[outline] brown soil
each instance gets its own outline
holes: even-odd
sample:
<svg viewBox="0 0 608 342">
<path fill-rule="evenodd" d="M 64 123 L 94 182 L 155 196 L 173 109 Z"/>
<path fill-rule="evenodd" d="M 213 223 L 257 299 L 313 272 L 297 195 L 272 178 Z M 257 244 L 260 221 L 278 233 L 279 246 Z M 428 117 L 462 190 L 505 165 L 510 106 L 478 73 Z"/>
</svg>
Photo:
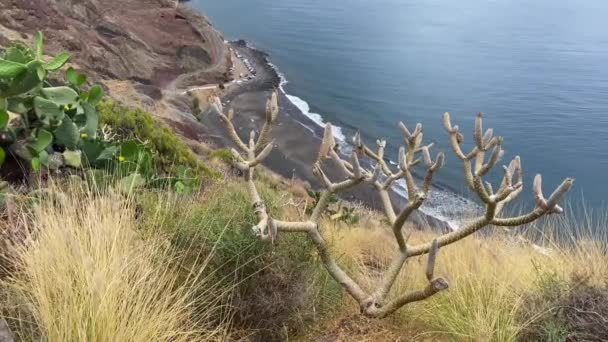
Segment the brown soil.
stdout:
<svg viewBox="0 0 608 342">
<path fill-rule="evenodd" d="M 371 319 L 358 314 L 351 314 L 338 317 L 321 326 L 318 333 L 312 333 L 305 337 L 305 341 L 326 342 L 391 342 L 418 341 L 422 342 L 431 341 L 439 341 L 434 338 L 426 338 L 422 336 L 417 336 L 416 331 L 412 329 L 408 329 L 385 320 Z"/>
</svg>

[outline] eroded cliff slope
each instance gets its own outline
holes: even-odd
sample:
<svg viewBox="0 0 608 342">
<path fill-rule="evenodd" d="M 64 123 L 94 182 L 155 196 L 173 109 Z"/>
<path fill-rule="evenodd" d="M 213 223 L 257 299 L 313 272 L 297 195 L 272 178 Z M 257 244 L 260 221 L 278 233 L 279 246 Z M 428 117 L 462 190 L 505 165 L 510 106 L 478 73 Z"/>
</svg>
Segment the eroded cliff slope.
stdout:
<svg viewBox="0 0 608 342">
<path fill-rule="evenodd" d="M 111 95 L 125 101 L 142 105 L 162 116 L 170 116 L 171 107 L 175 107 L 174 97 L 189 86 L 221 83 L 226 80 L 230 66 L 229 51 L 221 34 L 215 30 L 204 16 L 181 5 L 176 9 L 175 1 L 165 0 L 1 0 L 0 5 L 0 47 L 12 40 L 31 41 L 35 31 L 43 31 L 49 54 L 65 49 L 72 53 L 71 61 L 75 67 L 86 71 L 90 76 L 106 85 Z"/>
</svg>

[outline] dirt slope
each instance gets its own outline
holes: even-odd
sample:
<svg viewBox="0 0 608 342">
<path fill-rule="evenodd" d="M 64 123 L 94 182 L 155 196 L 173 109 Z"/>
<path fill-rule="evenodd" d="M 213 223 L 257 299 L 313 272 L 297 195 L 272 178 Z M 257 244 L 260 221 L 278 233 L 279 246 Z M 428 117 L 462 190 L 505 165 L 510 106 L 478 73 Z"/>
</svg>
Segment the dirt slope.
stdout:
<svg viewBox="0 0 608 342">
<path fill-rule="evenodd" d="M 178 89 L 184 89 L 191 85 L 217 84 L 226 81 L 231 61 L 222 35 L 212 27 L 208 19 L 182 5 L 176 8 L 173 0 L 0 0 L 0 47 L 10 40 L 20 39 L 31 42 L 34 33 L 39 30 L 45 32 L 46 52 L 52 54 L 66 49 L 74 55 L 71 61 L 77 69 L 84 70 L 93 79 L 104 84 L 112 96 L 127 103 L 138 105 L 162 117 L 183 120 L 187 118 L 185 100 L 176 95 Z"/>
<path fill-rule="evenodd" d="M 46 35 L 50 52 L 66 49 L 74 54 L 74 62 L 83 68 L 95 73 L 98 77 L 125 80 L 134 80 L 160 87 L 164 87 L 179 75 L 184 73 L 199 72 L 204 83 L 220 82 L 227 68 L 226 49 L 221 34 L 214 30 L 206 18 L 181 6 L 176 12 L 173 1 L 157 0 L 1 0 L 0 5 L 0 44 L 6 43 L 7 39 L 24 38 L 20 33 L 26 33 L 28 38 L 39 29 Z"/>
</svg>

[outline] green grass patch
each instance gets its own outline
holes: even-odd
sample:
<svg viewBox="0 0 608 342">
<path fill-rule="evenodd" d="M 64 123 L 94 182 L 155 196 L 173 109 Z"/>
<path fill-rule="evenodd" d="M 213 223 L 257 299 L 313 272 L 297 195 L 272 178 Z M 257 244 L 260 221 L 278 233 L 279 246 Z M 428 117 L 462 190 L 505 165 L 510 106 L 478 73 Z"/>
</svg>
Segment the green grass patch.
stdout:
<svg viewBox="0 0 608 342">
<path fill-rule="evenodd" d="M 218 149 L 211 151 L 207 154 L 210 159 L 216 159 L 221 161 L 225 163 L 226 164 L 230 165 L 235 161 L 235 157 L 229 149 L 222 148 L 224 149 Z"/>
<path fill-rule="evenodd" d="M 154 119 L 152 115 L 140 109 L 127 107 L 111 100 L 101 103 L 98 107 L 100 118 L 100 123 L 112 127 L 114 133 L 118 135 L 118 138 L 123 140 L 134 139 L 148 143 L 155 154 L 154 158 L 156 169 L 167 174 L 172 174 L 176 173 L 178 167 L 187 167 L 197 172 L 206 177 L 217 178 L 218 176 L 217 172 L 213 170 L 202 162 L 173 130 L 162 123 Z"/>
<path fill-rule="evenodd" d="M 232 297 L 225 305 L 231 309 L 236 330 L 255 331 L 259 340 L 277 340 L 302 333 L 307 325 L 320 315 L 336 305 L 341 295 L 341 289 L 328 275 L 319 262 L 313 245 L 305 235 L 295 234 L 281 234 L 275 244 L 259 241 L 254 238 L 250 228 L 257 222 L 243 182 L 230 182 L 216 184 L 202 195 L 178 196 L 169 201 L 163 198 L 164 194 L 152 194 L 141 200 L 143 211 L 142 228 L 160 230 L 169 236 L 172 243 L 185 253 L 184 259 L 206 266 L 213 270 L 215 282 L 224 288 L 235 287 Z M 259 182 L 258 188 L 272 216 L 280 218 L 288 198 L 286 194 L 272 188 L 264 182 Z M 162 217 L 150 216 L 162 211 Z M 202 259 L 201 255 L 212 255 Z"/>
</svg>

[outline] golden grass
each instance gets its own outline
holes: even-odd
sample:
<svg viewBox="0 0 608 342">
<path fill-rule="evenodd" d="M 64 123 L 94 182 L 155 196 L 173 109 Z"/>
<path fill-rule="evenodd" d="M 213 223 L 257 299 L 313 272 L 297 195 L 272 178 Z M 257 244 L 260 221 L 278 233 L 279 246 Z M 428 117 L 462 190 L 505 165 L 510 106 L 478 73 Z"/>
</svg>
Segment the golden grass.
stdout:
<svg viewBox="0 0 608 342">
<path fill-rule="evenodd" d="M 26 245 L 17 249 L 18 272 L 1 284 L 3 290 L 12 298 L 1 301 L 3 311 L 22 340 L 76 341 L 198 341 L 227 339 L 229 326 L 219 316 L 223 309 L 218 307 L 233 290 L 225 281 L 210 280 L 214 271 L 205 269 L 206 259 L 209 253 L 229 258 L 243 252 L 239 241 L 224 226 L 239 226 L 255 219 L 246 204 L 237 207 L 242 195 L 219 185 L 226 198 L 211 192 L 207 211 L 194 215 L 173 209 L 195 204 L 158 192 L 153 212 L 141 223 L 136 222 L 133 202 L 113 193 L 95 194 L 85 190 L 47 198 L 32 211 L 22 211 L 27 230 L 34 232 Z M 450 289 L 427 300 L 406 306 L 381 324 L 352 318 L 357 309 L 348 296 L 343 297 L 348 315 L 332 309 L 333 318 L 325 321 L 337 321 L 339 333 L 370 336 L 377 329 L 405 336 L 410 340 L 515 341 L 520 333 L 545 313 L 542 306 L 537 314 L 522 316 L 529 294 L 539 292 L 539 280 L 545 273 L 569 280 L 573 274 L 583 275 L 592 284 L 605 287 L 608 277 L 607 234 L 591 236 L 590 231 L 601 231 L 607 226 L 605 216 L 597 222 L 589 214 L 581 218 L 571 214 L 560 216 L 553 216 L 517 232 L 508 233 L 495 228 L 490 234 L 472 236 L 440 250 L 435 274 L 449 279 Z M 323 232 L 340 263 L 368 290 L 372 289 L 397 250 L 394 238 L 377 214 L 367 212 L 356 226 L 326 219 L 322 225 Z M 410 259 L 393 288 L 392 295 L 419 289 L 427 283 L 424 274 L 426 256 Z M 191 238 L 217 239 L 225 236 L 230 238 L 202 252 L 183 253 Z M 406 227 L 412 244 L 432 240 L 437 234 Z M 275 205 L 284 210 L 287 216 L 297 217 L 301 214 L 296 203 L 281 197 Z M 173 235 L 187 237 L 177 255 L 168 239 Z M 207 224 L 187 225 L 186 217 L 198 217 Z M 276 253 L 293 246 L 278 243 Z M 291 243 L 305 244 L 296 235 Z M 311 278 L 307 287 L 315 287 Z"/>
<path fill-rule="evenodd" d="M 144 237 L 136 230 L 135 211 L 130 201 L 113 194 L 96 195 L 86 191 L 85 193 L 58 197 L 59 201 L 46 200 L 24 219 L 29 230 L 34 232 L 28 244 L 17 249 L 18 272 L 3 283 L 15 307 L 5 307 L 3 311 L 16 313 L 9 320 L 17 321 L 16 333 L 24 340 L 35 340 L 37 335 L 42 335 L 46 341 L 108 341 L 201 341 L 221 339 L 224 332 L 220 323 L 216 322 L 218 295 L 205 281 L 204 270 L 188 272 L 185 280 L 175 263 L 176 257 L 162 238 L 148 234 Z M 208 306 L 206 311 L 194 310 L 195 304 L 197 308 Z"/>
<path fill-rule="evenodd" d="M 591 220 L 590 216 L 575 219 L 571 216 L 555 216 L 538 223 L 528 230 L 551 232 L 541 237 L 540 246 L 531 243 L 525 230 L 519 233 L 507 233 L 497 230 L 488 236 L 475 235 L 440 250 L 435 275 L 447 278 L 450 283 L 450 289 L 425 301 L 412 304 L 400 310 L 392 320 L 401 329 L 420 332 L 416 339 L 443 339 L 463 341 L 516 341 L 518 335 L 532 320 L 521 321 L 519 310 L 524 309 L 526 295 L 538 289 L 538 279 L 544 272 L 554 274 L 567 280 L 574 274 L 582 274 L 593 284 L 604 285 L 608 276 L 608 258 L 605 248 L 607 241 L 603 235 L 589 235 L 592 230 L 602 229 L 604 220 L 599 222 Z M 352 227 L 327 221 L 324 225 L 326 237 L 332 242 L 334 251 L 349 268 L 357 280 L 369 289 L 373 287 L 392 256 L 396 253 L 397 247 L 391 232 L 379 226 Z M 424 271 L 426 255 L 408 261 L 392 291 L 393 295 L 421 288 L 426 282 Z M 436 233 L 412 230 L 410 242 L 415 243 L 432 240 Z M 576 238 L 563 239 L 563 232 L 571 232 L 574 227 L 578 230 Z M 562 240 L 556 240 L 554 232 L 562 232 Z M 538 312 L 539 318 L 545 312 Z"/>
</svg>

